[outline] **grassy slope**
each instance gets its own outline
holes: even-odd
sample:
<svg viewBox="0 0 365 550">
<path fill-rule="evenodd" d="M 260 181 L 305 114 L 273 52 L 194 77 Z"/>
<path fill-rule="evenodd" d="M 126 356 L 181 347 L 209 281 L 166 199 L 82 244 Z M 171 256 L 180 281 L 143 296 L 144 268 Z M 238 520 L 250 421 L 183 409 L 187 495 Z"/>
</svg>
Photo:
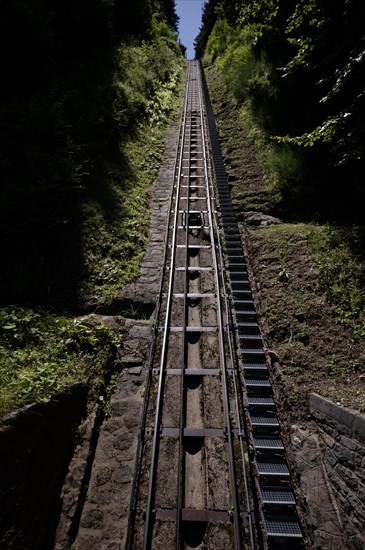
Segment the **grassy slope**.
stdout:
<svg viewBox="0 0 365 550">
<path fill-rule="evenodd" d="M 246 240 L 261 324 L 266 342 L 274 357 L 278 356 L 285 378 L 285 395 L 294 419 L 306 415 L 308 392 L 315 391 L 339 403 L 365 411 L 365 341 L 364 284 L 365 277 L 364 232 L 361 228 L 301 223 L 286 223 L 256 228 L 245 226 Z M 232 185 L 232 195 L 241 220 L 247 211 L 254 210 L 277 215 L 275 195 L 269 188 L 268 178 L 259 162 L 263 152 L 257 146 L 254 126 L 249 133 L 244 125 L 247 115 L 227 92 L 219 71 L 215 66 L 206 69 L 208 84 L 217 118 L 227 169 Z"/>
</svg>

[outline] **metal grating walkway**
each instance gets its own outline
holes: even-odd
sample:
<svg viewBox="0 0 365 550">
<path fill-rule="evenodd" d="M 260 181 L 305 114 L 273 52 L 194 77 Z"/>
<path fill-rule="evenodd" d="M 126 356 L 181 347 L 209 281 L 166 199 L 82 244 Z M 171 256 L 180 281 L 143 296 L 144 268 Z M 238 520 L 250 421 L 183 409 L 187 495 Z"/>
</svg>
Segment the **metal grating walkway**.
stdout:
<svg viewBox="0 0 365 550">
<path fill-rule="evenodd" d="M 203 75 L 203 85 L 205 90 L 206 108 L 221 217 L 226 247 L 226 266 L 231 282 L 231 299 L 235 313 L 236 333 L 241 360 L 242 381 L 246 392 L 246 400 L 248 408 L 248 432 L 252 434 L 252 441 L 255 453 L 255 466 L 259 482 L 263 507 L 263 521 L 269 541 L 269 548 L 283 548 L 280 542 L 276 544 L 277 537 L 286 539 L 287 548 L 302 548 L 302 534 L 295 510 L 295 498 L 289 482 L 290 475 L 285 458 L 285 449 L 279 434 L 280 426 L 276 414 L 276 406 L 273 398 L 265 351 L 250 285 L 245 256 L 242 246 L 240 231 L 232 204 L 229 187 L 221 152 L 214 114 L 210 102 L 205 80 Z M 266 484 L 269 475 L 277 484 L 284 483 L 284 487 L 271 487 Z M 272 515 L 272 508 L 280 505 L 274 519 Z"/>
</svg>

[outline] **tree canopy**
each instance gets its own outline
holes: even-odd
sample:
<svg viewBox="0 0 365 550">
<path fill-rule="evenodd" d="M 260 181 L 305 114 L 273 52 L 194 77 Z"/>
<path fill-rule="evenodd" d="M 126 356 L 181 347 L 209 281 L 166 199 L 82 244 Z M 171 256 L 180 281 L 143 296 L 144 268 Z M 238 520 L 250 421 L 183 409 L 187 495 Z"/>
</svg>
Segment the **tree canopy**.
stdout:
<svg viewBox="0 0 365 550">
<path fill-rule="evenodd" d="M 119 174 L 119 187 L 126 178 L 120 171 L 127 171 L 122 145 L 136 134 L 140 125 L 147 122 L 154 112 L 163 110 L 173 82 L 178 81 L 177 68 L 182 56 L 174 34 L 178 24 L 174 0 L 29 0 L 3 0 L 0 23 L 2 83 L 0 111 L 0 168 L 3 187 L 0 207 L 1 231 L 4 240 L 2 273 L 0 283 L 0 300 L 4 303 L 41 303 L 56 302 L 64 307 L 71 294 L 75 298 L 79 282 L 85 275 L 86 253 L 82 235 L 89 220 L 83 211 L 87 202 L 99 206 L 112 201 L 115 173 Z"/>
<path fill-rule="evenodd" d="M 209 0 L 205 6 L 201 29 L 196 41 L 196 53 L 200 58 L 206 53 L 214 59 L 218 56 L 229 86 L 241 102 L 249 102 L 269 136 L 278 143 L 288 146 L 317 170 L 317 175 L 313 176 L 318 189 L 324 186 L 324 181 L 331 180 L 333 188 L 340 185 L 341 177 L 351 177 L 352 187 L 346 194 L 365 192 L 362 177 L 365 160 L 365 145 L 364 124 L 365 100 L 365 5 L 358 0 Z M 303 149 L 311 149 L 310 154 Z M 327 190 L 332 186 L 325 184 Z"/>
</svg>

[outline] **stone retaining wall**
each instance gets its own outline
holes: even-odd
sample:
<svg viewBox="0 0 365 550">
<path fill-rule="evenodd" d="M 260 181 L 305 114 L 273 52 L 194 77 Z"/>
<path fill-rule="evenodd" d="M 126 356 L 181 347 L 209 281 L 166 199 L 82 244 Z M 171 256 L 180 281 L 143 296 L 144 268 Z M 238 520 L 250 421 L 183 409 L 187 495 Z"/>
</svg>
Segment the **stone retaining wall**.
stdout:
<svg viewBox="0 0 365 550">
<path fill-rule="evenodd" d="M 2 423 L 0 430 L 0 462 L 1 466 L 0 485 L 0 550 L 49 550 L 52 545 L 58 510 L 59 494 L 74 446 L 76 430 L 85 411 L 87 394 L 85 386 L 76 386 L 70 392 L 59 395 L 48 404 L 31 405 L 12 415 Z"/>
<path fill-rule="evenodd" d="M 364 530 L 365 520 L 365 416 L 355 411 L 340 406 L 316 394 L 310 394 L 310 411 L 318 426 L 325 467 L 333 493 L 339 508 L 348 549 L 361 550 L 365 547 L 365 534 Z"/>
<path fill-rule="evenodd" d="M 55 550 L 65 550 L 71 547 L 77 550 L 119 550 L 124 548 L 127 532 L 128 516 L 141 409 L 146 378 L 147 359 L 151 343 L 151 320 L 136 320 L 113 316 L 104 318 L 104 322 L 124 324 L 125 331 L 121 348 L 122 369 L 117 375 L 114 392 L 111 398 L 109 414 L 101 425 L 92 465 L 89 484 L 85 495 L 80 495 L 80 480 L 83 476 L 88 452 L 86 439 L 74 455 L 62 493 L 62 510 L 56 536 Z M 112 312 L 123 310 L 130 303 L 141 316 L 149 316 L 155 308 L 160 285 L 165 243 L 166 226 L 174 174 L 178 128 L 177 120 L 172 125 L 167 141 L 158 176 L 151 189 L 151 215 L 149 233 L 149 244 L 140 269 L 140 275 L 136 280 L 120 289 L 111 308 Z M 80 508 L 79 518 L 76 507 Z"/>
</svg>

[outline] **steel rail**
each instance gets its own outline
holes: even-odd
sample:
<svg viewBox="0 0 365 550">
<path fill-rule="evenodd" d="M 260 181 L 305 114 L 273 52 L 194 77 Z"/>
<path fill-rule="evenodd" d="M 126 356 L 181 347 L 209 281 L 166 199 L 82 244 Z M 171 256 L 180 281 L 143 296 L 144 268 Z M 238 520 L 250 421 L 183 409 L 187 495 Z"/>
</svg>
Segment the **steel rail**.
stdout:
<svg viewBox="0 0 365 550">
<path fill-rule="evenodd" d="M 166 312 L 160 366 L 158 387 L 155 416 L 151 461 L 145 523 L 143 545 L 143 550 L 149 550 L 152 522 L 152 512 L 155 481 L 157 466 L 157 460 L 159 436 L 159 427 L 162 410 L 163 385 L 164 381 L 168 339 L 173 290 L 174 273 L 176 250 L 176 240 L 178 224 L 179 206 L 181 181 L 182 165 L 184 150 L 183 146 L 185 137 L 189 87 L 190 80 L 188 77 L 185 93 L 183 111 L 182 130 L 179 137 L 180 143 L 178 150 L 179 159 L 178 164 L 178 172 L 176 180 L 174 222 L 172 235 L 170 268 Z"/>
<path fill-rule="evenodd" d="M 142 459 L 148 407 L 149 403 L 152 377 L 153 363 L 156 351 L 157 336 L 163 296 L 163 289 L 166 277 L 166 270 L 162 269 L 161 274 L 155 312 L 152 321 L 152 327 L 151 331 L 152 335 L 150 349 L 148 359 L 146 387 L 139 422 L 138 435 L 135 464 L 134 468 L 128 517 L 127 535 L 126 537 L 125 550 L 131 550 L 133 544 L 134 528 L 134 523 L 136 511 L 137 488 L 139 481 L 139 476 Z M 173 193 L 171 192 L 169 200 L 167 222 L 164 243 L 164 252 L 162 265 L 165 266 L 167 259 L 170 230 L 170 226 L 172 214 Z M 178 155 L 180 144 L 180 137 L 183 127 L 184 109 L 182 109 L 179 121 L 178 139 L 176 141 L 176 148 L 172 182 L 172 188 L 175 184 L 176 172 L 178 168 Z M 184 99 L 186 94 L 186 83 L 184 95 Z"/>
<path fill-rule="evenodd" d="M 188 109 L 190 105 L 189 118 L 189 130 L 188 171 L 187 177 L 186 210 L 184 213 L 186 217 L 185 228 L 185 245 L 184 264 L 185 270 L 184 274 L 183 303 L 182 345 L 182 353 L 180 391 L 179 431 L 179 441 L 177 485 L 176 522 L 176 549 L 180 550 L 182 545 L 181 534 L 182 508 L 184 495 L 184 472 L 185 466 L 183 441 L 185 422 L 185 398 L 186 394 L 185 381 L 185 370 L 187 366 L 187 335 L 186 331 L 188 323 L 188 303 L 187 299 L 188 289 L 188 274 L 189 252 L 188 248 L 189 244 L 189 202 L 191 165 L 190 167 L 191 155 L 192 113 L 192 90 L 193 86 L 191 86 L 191 95 L 188 99 Z M 182 144 L 183 150 L 186 148 L 185 140 Z M 190 77 L 195 73 L 191 70 Z"/>
<path fill-rule="evenodd" d="M 213 225 L 213 218 L 212 209 L 213 200 L 211 196 L 207 166 L 208 162 L 207 158 L 208 148 L 204 133 L 202 132 L 204 167 L 206 183 L 208 212 L 213 265 L 215 284 L 217 291 L 217 316 L 221 371 L 222 371 L 222 383 L 224 408 L 225 412 L 227 429 L 227 441 L 231 491 L 233 502 L 234 534 L 236 550 L 241 550 L 243 546 L 241 527 L 239 499 L 238 495 L 235 465 L 231 422 L 230 413 L 228 382 L 226 369 L 227 369 L 224 345 L 224 332 L 221 302 L 221 289 L 219 275 L 218 262 L 216 252 Z M 201 76 L 199 71 L 199 84 L 198 88 L 199 94 L 201 126 L 205 129 L 205 107 L 203 99 Z"/>
<path fill-rule="evenodd" d="M 265 471 L 254 464 L 253 469 L 260 477 L 258 486 L 250 482 L 250 471 L 245 444 L 256 445 L 251 436 L 252 424 L 250 414 L 250 403 L 246 403 L 241 384 L 245 387 L 246 375 L 241 378 L 235 347 L 235 338 L 252 340 L 237 323 L 238 337 L 235 332 L 233 314 L 235 303 L 234 288 L 239 297 L 247 291 L 239 289 L 232 284 L 232 301 L 225 275 L 236 262 L 238 237 L 231 238 L 231 214 L 228 206 L 227 191 L 222 188 L 222 162 L 212 121 L 212 112 L 202 69 L 197 62 L 190 62 L 186 75 L 186 82 L 174 163 L 174 171 L 165 238 L 165 247 L 158 299 L 155 313 L 148 367 L 146 390 L 141 413 L 129 511 L 126 550 L 132 550 L 137 535 L 137 506 L 145 508 L 144 526 L 138 534 L 144 540 L 137 547 L 149 550 L 159 537 L 158 523 L 154 529 L 156 518 L 174 520 L 176 532 L 172 530 L 169 548 L 184 549 L 185 521 L 227 521 L 228 514 L 218 510 L 209 510 L 208 500 L 200 511 L 193 500 L 193 509 L 188 508 L 187 491 L 191 474 L 196 472 L 195 464 L 190 472 L 184 438 L 202 433 L 204 437 L 216 435 L 226 437 L 224 458 L 228 463 L 228 484 L 232 507 L 231 517 L 235 549 L 262 547 L 260 536 L 268 533 L 270 544 L 279 544 L 276 537 L 298 537 L 291 511 L 292 501 L 288 499 L 287 523 L 280 526 L 281 518 L 272 518 L 271 496 L 261 496 L 261 489 L 272 489 L 265 476 Z M 188 425 L 190 398 L 187 381 L 189 374 L 221 375 L 220 399 L 223 409 L 222 430 L 196 430 L 194 421 Z M 215 330 L 218 349 L 216 369 L 211 371 L 190 363 L 189 335 L 197 322 L 194 314 L 190 315 L 189 297 L 215 296 L 216 295 L 216 327 L 204 327 L 205 317 L 201 311 L 196 332 Z M 173 496 L 176 508 L 171 510 L 170 500 L 162 499 L 159 490 L 160 472 L 165 472 L 164 461 L 159 462 L 165 448 L 161 436 L 177 437 L 177 451 L 174 455 L 177 465 L 176 495 Z M 189 271 L 207 263 L 207 254 L 200 255 L 198 264 L 191 260 L 191 247 L 210 249 L 211 267 L 201 267 L 195 269 L 208 269 L 213 273 L 208 283 L 214 286 L 214 294 L 197 292 L 194 284 L 190 282 Z M 179 386 L 180 400 L 174 405 L 178 418 L 173 427 L 165 427 L 165 392 L 170 392 L 170 374 L 180 375 Z M 181 349 L 180 368 L 171 368 L 170 347 L 173 342 L 170 336 L 173 331 L 179 333 Z M 195 244 L 192 237 L 199 237 L 199 209 L 194 210 L 192 202 L 198 199 L 206 202 L 206 210 L 201 210 L 201 226 L 209 230 L 209 244 L 204 242 L 204 234 Z M 145 491 L 141 481 L 142 467 L 149 470 L 146 505 L 138 500 Z M 146 424 L 150 414 L 154 415 L 152 441 L 146 439 Z M 174 301 L 176 297 L 183 299 L 181 324 L 181 309 L 175 312 Z M 205 466 L 207 484 L 209 465 L 204 454 L 198 463 Z M 216 212 L 216 201 L 221 200 L 222 227 Z M 253 513 L 268 502 L 267 511 L 259 514 L 255 519 Z M 183 273 L 182 288 L 177 288 L 177 270 Z M 261 385 L 251 375 L 249 391 Z M 242 463 L 239 489 L 237 482 L 238 474 L 236 465 Z M 176 312 L 178 326 L 171 326 Z M 157 386 L 157 396 L 152 402 L 155 387 L 154 380 Z M 227 244 L 228 264 L 223 253 Z M 241 503 L 239 490 L 246 491 Z M 202 397 L 204 401 L 206 389 L 203 384 Z M 262 524 L 254 526 L 259 517 Z M 179 249 L 186 249 L 180 257 Z M 166 306 L 165 319 L 161 316 Z M 161 356 L 156 354 L 161 345 Z M 237 443 L 235 439 L 236 428 L 238 433 Z M 146 452 L 151 445 L 153 451 Z M 179 226 L 181 214 L 183 221 Z"/>
</svg>

